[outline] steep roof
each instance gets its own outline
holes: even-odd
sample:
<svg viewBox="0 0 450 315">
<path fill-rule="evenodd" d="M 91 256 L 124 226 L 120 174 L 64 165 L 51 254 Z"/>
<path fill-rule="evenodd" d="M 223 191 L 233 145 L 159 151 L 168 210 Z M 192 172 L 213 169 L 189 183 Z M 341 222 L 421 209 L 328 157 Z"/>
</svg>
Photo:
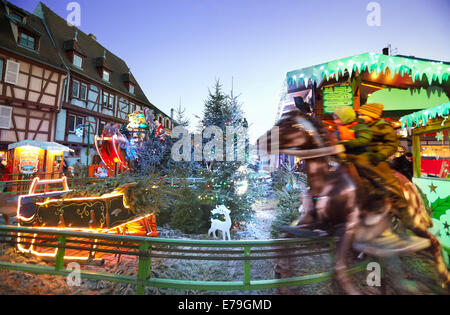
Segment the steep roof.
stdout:
<svg viewBox="0 0 450 315">
<path fill-rule="evenodd" d="M 134 99 L 152 107 L 154 107 L 147 98 L 138 83 L 132 75 L 129 76 L 131 83 L 135 85 L 135 90 L 134 94 L 129 93 L 124 81 L 124 75 L 128 74 L 130 70 L 126 63 L 120 58 L 108 50 L 97 41 L 74 26 L 69 26 L 66 20 L 59 16 L 40 1 L 35 11 L 35 14 L 44 16 L 58 50 L 66 65 L 70 68 L 71 72 L 79 74 L 128 96 L 130 99 Z M 83 70 L 73 65 L 66 52 L 71 49 L 85 56 L 83 63 Z M 100 76 L 97 67 L 101 64 L 111 71 L 110 78 L 110 83 L 104 82 Z M 73 40 L 76 36 L 76 42 Z"/>
<path fill-rule="evenodd" d="M 49 35 L 42 20 L 38 17 L 8 2 L 0 1 L 0 48 L 32 60 L 38 62 L 46 64 L 50 66 L 61 70 L 65 70 Z M 14 23 L 17 27 L 25 30 L 39 37 L 39 47 L 38 51 L 31 50 L 19 45 L 14 37 L 14 35 L 11 23 Z M 12 18 L 7 11 L 7 6 L 26 16 L 23 23 L 20 22 Z"/>
</svg>

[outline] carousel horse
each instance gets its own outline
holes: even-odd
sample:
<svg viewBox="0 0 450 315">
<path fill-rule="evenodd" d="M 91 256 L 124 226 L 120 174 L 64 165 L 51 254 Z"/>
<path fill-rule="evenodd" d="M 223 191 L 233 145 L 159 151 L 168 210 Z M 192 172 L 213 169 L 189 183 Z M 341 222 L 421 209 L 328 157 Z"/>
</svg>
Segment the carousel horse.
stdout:
<svg viewBox="0 0 450 315">
<path fill-rule="evenodd" d="M 298 156 L 304 159 L 307 178 L 308 192 L 304 194 L 303 203 L 304 211 L 301 215 L 295 227 L 289 227 L 284 231 L 293 235 L 300 235 L 295 233 L 289 233 L 294 229 L 305 232 L 304 237 L 328 235 L 338 237 L 336 259 L 334 263 L 334 269 L 336 280 L 348 294 L 359 294 L 354 287 L 346 271 L 347 266 L 346 258 L 350 256 L 354 244 L 367 244 L 391 229 L 393 216 L 399 218 L 403 225 L 412 231 L 418 236 L 429 240 L 430 247 L 435 259 L 438 273 L 442 276 L 444 285 L 448 285 L 450 281 L 449 273 L 441 255 L 441 247 L 439 241 L 428 230 L 432 223 L 419 194 L 413 184 L 400 174 L 397 177 L 400 181 L 404 197 L 408 202 L 408 209 L 400 213 L 396 213 L 396 209 L 392 208 L 388 197 L 378 194 L 373 195 L 363 188 L 351 168 L 343 163 L 340 154 L 346 150 L 342 145 L 338 145 L 335 138 L 323 127 L 320 121 L 298 110 L 294 110 L 284 114 L 274 128 L 259 139 L 259 143 L 265 144 L 268 153 L 281 153 Z M 279 135 L 273 138 L 272 134 Z"/>
</svg>

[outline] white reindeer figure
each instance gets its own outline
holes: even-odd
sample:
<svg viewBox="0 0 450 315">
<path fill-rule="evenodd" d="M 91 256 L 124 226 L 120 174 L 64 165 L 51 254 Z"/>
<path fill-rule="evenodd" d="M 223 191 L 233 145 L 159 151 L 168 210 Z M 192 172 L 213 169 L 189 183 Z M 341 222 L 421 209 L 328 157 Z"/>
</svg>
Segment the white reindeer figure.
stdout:
<svg viewBox="0 0 450 315">
<path fill-rule="evenodd" d="M 223 238 L 223 240 L 226 240 L 226 235 L 228 235 L 228 240 L 231 240 L 230 232 L 231 224 L 230 211 L 227 207 L 223 205 L 220 205 L 211 211 L 212 215 L 212 216 L 217 215 L 222 215 L 225 217 L 225 221 L 222 221 L 217 219 L 211 218 L 211 226 L 208 232 L 208 236 L 212 233 L 214 238 L 216 239 L 216 231 L 219 230 L 221 231 Z"/>
</svg>

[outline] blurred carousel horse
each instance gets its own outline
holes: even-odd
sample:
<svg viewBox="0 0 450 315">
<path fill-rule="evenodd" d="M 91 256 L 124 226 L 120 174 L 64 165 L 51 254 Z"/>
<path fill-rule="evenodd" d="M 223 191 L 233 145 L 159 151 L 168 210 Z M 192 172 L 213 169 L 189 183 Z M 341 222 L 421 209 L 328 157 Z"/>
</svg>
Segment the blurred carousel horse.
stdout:
<svg viewBox="0 0 450 315">
<path fill-rule="evenodd" d="M 393 216 L 399 218 L 404 226 L 413 231 L 416 235 L 426 239 L 427 245 L 422 247 L 430 247 L 435 258 L 437 270 L 442 277 L 444 285 L 449 285 L 449 274 L 441 255 L 441 247 L 439 241 L 428 230 L 432 223 L 419 194 L 413 184 L 400 174 L 396 175 L 401 184 L 403 194 L 409 205 L 408 209 L 403 213 L 396 213 L 396 209 L 392 208 L 388 197 L 380 197 L 379 193 L 373 194 L 364 189 L 360 179 L 350 167 L 343 164 L 340 155 L 346 150 L 343 146 L 337 144 L 335 137 L 324 128 L 321 122 L 313 117 L 298 110 L 294 110 L 284 114 L 274 128 L 259 139 L 259 144 L 265 144 L 268 154 L 281 153 L 297 156 L 304 159 L 307 177 L 308 191 L 303 197 L 303 203 L 304 211 L 294 227 L 285 227 L 284 231 L 291 235 L 309 237 L 314 233 L 319 237 L 325 234 L 339 237 L 334 268 L 336 279 L 345 291 L 350 294 L 355 294 L 359 293 L 354 287 L 346 271 L 347 266 L 346 258 L 352 254 L 352 247 L 356 244 L 360 246 L 359 250 L 369 249 L 382 234 L 391 229 Z M 371 251 L 376 255 L 382 253 L 378 247 Z M 402 251 L 390 250 L 396 255 Z M 273 138 L 272 134 L 279 135 Z"/>
</svg>

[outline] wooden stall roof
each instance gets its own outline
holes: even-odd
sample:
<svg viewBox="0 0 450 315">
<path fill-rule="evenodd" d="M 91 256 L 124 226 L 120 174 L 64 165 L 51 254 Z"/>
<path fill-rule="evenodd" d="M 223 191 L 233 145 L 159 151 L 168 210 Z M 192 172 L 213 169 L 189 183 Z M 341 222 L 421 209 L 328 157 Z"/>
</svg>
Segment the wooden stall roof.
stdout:
<svg viewBox="0 0 450 315">
<path fill-rule="evenodd" d="M 437 118 L 443 118 L 447 119 L 450 112 L 450 101 L 442 104 L 438 105 L 419 111 L 404 116 L 399 119 L 402 125 L 402 128 L 413 128 L 418 127 L 425 126 L 429 120 Z"/>
<path fill-rule="evenodd" d="M 73 152 L 73 150 L 66 146 L 53 142 L 45 142 L 33 140 L 25 140 L 14 143 L 8 145 L 8 150 L 9 150 L 20 147 L 27 146 L 31 146 L 46 150 L 54 151 Z"/>
<path fill-rule="evenodd" d="M 393 78 L 396 74 L 409 75 L 413 84 L 417 81 L 425 81 L 430 85 L 434 82 L 441 84 L 449 79 L 450 75 L 450 62 L 427 60 L 413 57 L 395 56 L 373 53 L 364 53 L 340 59 L 288 72 L 286 79 L 288 91 L 293 91 L 304 88 L 307 88 L 315 84 L 320 85 L 324 81 L 328 81 L 335 80 L 336 82 L 347 73 L 351 76 L 356 71 L 360 72 L 365 71 L 372 73 L 384 73 L 389 72 Z"/>
</svg>

